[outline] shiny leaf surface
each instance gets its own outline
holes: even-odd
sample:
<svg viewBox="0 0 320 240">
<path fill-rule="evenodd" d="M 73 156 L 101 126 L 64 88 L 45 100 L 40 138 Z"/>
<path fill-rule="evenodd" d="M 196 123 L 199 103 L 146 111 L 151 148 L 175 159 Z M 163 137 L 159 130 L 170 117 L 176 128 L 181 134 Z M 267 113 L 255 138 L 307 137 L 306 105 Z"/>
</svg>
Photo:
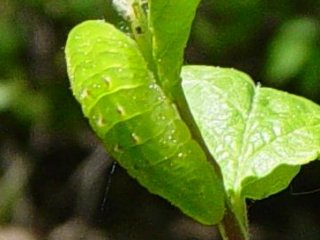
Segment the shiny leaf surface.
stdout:
<svg viewBox="0 0 320 240">
<path fill-rule="evenodd" d="M 255 199 L 262 199 L 285 188 L 297 173 L 300 166 L 318 158 L 320 149 L 320 107 L 307 99 L 284 92 L 260 86 L 255 86 L 249 76 L 237 70 L 202 66 L 188 66 L 183 68 L 182 75 L 184 89 L 193 114 L 205 140 L 213 156 L 220 166 L 223 174 L 225 187 L 230 195 L 238 195 Z"/>
<path fill-rule="evenodd" d="M 111 25 L 102 21 L 87 21 L 77 26 L 70 32 L 66 47 L 66 56 L 69 76 L 73 93 L 81 105 L 84 115 L 88 118 L 91 125 L 104 144 L 109 153 L 135 178 L 151 192 L 162 196 L 181 209 L 184 213 L 205 224 L 214 224 L 221 220 L 224 210 L 224 196 L 221 181 L 216 175 L 212 165 L 207 161 L 206 157 L 198 143 L 192 139 L 189 129 L 180 116 L 174 105 L 165 95 L 162 90 L 157 84 L 144 59 L 135 41 Z"/>
</svg>

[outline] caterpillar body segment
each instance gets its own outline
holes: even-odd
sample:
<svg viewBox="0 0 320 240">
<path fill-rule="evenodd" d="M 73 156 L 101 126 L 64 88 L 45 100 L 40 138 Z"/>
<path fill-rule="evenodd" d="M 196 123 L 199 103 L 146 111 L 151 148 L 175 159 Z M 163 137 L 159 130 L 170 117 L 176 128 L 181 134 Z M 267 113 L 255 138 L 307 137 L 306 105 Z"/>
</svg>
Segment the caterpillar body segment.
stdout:
<svg viewBox="0 0 320 240">
<path fill-rule="evenodd" d="M 129 173 L 151 192 L 164 197 L 188 215 L 205 224 L 213 224 L 220 220 L 223 210 L 222 188 L 219 180 L 198 143 L 192 139 L 189 129 L 180 116 L 176 108 L 157 84 L 134 40 L 104 21 L 88 21 L 79 25 L 72 30 L 67 41 L 66 52 L 67 64 L 71 87 L 75 97 L 81 105 L 84 114 L 89 120 L 90 124 L 101 140 L 107 150 Z"/>
</svg>

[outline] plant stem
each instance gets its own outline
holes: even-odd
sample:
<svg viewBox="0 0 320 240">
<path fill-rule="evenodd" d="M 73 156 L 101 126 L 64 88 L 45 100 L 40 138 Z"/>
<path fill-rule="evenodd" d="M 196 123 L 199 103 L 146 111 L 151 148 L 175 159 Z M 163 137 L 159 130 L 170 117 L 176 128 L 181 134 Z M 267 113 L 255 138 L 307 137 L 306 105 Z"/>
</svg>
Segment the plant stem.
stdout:
<svg viewBox="0 0 320 240">
<path fill-rule="evenodd" d="M 235 215 L 238 217 L 245 231 L 248 232 L 249 224 L 248 225 L 247 211 L 245 199 L 241 196 L 241 193 L 238 193 L 233 196 L 232 197 L 232 206 L 234 210 Z"/>
<path fill-rule="evenodd" d="M 218 224 L 218 228 L 222 237 L 223 240 L 249 240 L 248 228 L 245 202 L 241 200 L 241 204 L 240 202 L 238 202 L 239 206 L 236 206 L 234 202 L 231 206 L 230 202 L 226 202 L 226 211 L 224 217 L 220 223 Z M 240 212 L 237 211 L 241 208 L 243 213 L 239 216 Z"/>
<path fill-rule="evenodd" d="M 147 63 L 150 70 L 155 74 L 156 72 L 156 68 L 153 57 L 152 52 L 152 37 L 149 26 L 148 25 L 147 14 L 144 10 L 140 3 L 140 1 L 136 0 L 133 4 L 132 6 L 133 10 L 133 16 L 131 16 L 130 23 L 131 27 L 131 31 L 136 41 L 141 52 Z"/>
</svg>

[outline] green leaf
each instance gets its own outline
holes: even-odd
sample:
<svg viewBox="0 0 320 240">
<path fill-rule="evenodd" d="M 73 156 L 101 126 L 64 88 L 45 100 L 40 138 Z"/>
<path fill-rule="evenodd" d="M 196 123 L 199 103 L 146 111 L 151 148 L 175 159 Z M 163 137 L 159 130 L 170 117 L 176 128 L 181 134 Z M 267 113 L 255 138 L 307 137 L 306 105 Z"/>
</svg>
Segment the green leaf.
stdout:
<svg viewBox="0 0 320 240">
<path fill-rule="evenodd" d="M 181 0 L 149 0 L 150 7 L 149 24 L 152 35 L 153 51 L 159 81 L 167 95 L 174 94 L 174 89 L 176 86 L 180 86 L 180 74 L 184 51 L 189 35 L 192 21 L 195 17 L 196 9 L 200 1 L 201 0 L 187 0 L 189 1 Z"/>
<path fill-rule="evenodd" d="M 304 96 L 307 96 L 312 99 L 318 99 L 320 92 L 320 83 L 319 79 L 320 73 L 320 48 L 315 48 L 313 51 L 311 56 L 303 70 L 303 74 L 302 72 L 301 77 L 302 78 L 297 84 L 297 89 L 299 89 Z"/>
<path fill-rule="evenodd" d="M 280 91 L 255 85 L 249 76 L 236 70 L 202 66 L 186 66 L 182 70 L 183 86 L 192 112 L 208 147 L 221 168 L 224 180 L 224 184 L 229 196 L 233 195 L 258 199 L 264 198 L 285 188 L 297 173 L 300 166 L 318 158 L 320 149 L 320 107 L 307 99 Z"/>
<path fill-rule="evenodd" d="M 157 84 L 134 40 L 104 21 L 87 21 L 77 26 L 70 32 L 66 47 L 66 56 L 69 76 L 73 93 L 81 105 L 85 116 L 89 119 L 90 124 L 102 141 L 110 154 L 135 178 L 151 192 L 162 196 L 181 209 L 184 213 L 205 224 L 214 224 L 221 220 L 224 210 L 224 194 L 221 181 L 215 174 L 212 164 L 208 162 L 204 153 L 198 143 L 192 139 L 190 132 L 187 126 L 182 120 L 176 108 Z"/>
<path fill-rule="evenodd" d="M 267 58 L 268 60 L 266 66 L 266 77 L 268 81 L 278 86 L 284 85 L 293 77 L 303 70 L 303 68 L 310 57 L 314 48 L 316 47 L 317 38 L 319 31 L 317 22 L 312 19 L 306 18 L 300 18 L 298 19 L 292 20 L 285 23 L 272 41 L 270 47 Z"/>
</svg>

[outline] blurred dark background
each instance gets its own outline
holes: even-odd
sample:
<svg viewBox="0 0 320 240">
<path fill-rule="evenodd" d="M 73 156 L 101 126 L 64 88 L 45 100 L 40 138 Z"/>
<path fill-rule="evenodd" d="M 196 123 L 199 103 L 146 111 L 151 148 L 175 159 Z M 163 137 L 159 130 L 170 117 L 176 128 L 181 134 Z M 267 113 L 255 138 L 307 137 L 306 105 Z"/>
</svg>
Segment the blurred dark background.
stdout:
<svg viewBox="0 0 320 240">
<path fill-rule="evenodd" d="M 129 177 L 121 167 L 113 164 L 90 129 L 70 91 L 66 71 L 64 56 L 64 47 L 68 33 L 73 26 L 86 19 L 105 19 L 120 27 L 124 24 L 111 6 L 111 2 L 104 0 L 1 0 L 0 5 L 0 240 L 37 240 L 41 239 L 58 240 L 76 240 L 80 239 L 97 240 L 208 240 L 219 239 L 215 228 L 202 226 L 184 216 L 167 202 L 156 196 L 150 194 Z M 202 0 L 186 52 L 185 64 L 203 64 L 233 67 L 246 72 L 263 85 L 273 87 L 301 95 L 320 103 L 320 0 Z M 257 240 L 279 239 L 298 240 L 320 240 L 320 192 L 301 194 L 320 187 L 320 164 L 315 162 L 304 167 L 288 189 L 263 201 L 248 202 L 252 239 Z"/>
</svg>

